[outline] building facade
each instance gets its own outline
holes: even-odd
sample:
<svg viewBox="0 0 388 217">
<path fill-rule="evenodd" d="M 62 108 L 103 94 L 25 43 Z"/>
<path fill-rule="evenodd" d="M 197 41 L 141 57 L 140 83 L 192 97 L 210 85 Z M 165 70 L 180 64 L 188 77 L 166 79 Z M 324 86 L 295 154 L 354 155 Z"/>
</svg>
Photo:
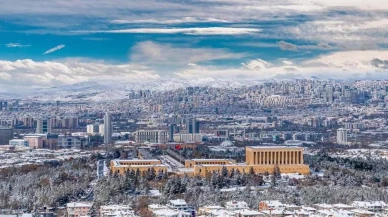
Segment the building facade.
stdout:
<svg viewBox="0 0 388 217">
<path fill-rule="evenodd" d="M 186 160 L 185 163 L 185 168 L 194 168 L 194 166 L 199 165 L 220 165 L 235 164 L 236 162 L 235 160 L 229 159 L 193 159 L 189 160 Z"/>
<path fill-rule="evenodd" d="M 44 135 L 26 135 L 28 136 L 24 136 L 24 141 L 25 139 L 28 143 L 30 145 L 28 146 L 34 149 L 39 149 L 43 148 L 43 145 Z"/>
<path fill-rule="evenodd" d="M 58 137 L 58 143 L 57 147 L 60 148 L 68 149 L 69 148 L 80 148 L 81 146 L 81 140 L 79 138 L 71 136 L 62 136 L 62 135 Z"/>
<path fill-rule="evenodd" d="M 91 124 L 87 125 L 87 133 L 93 135 L 95 135 L 99 133 L 99 125 L 97 124 Z"/>
<path fill-rule="evenodd" d="M 21 139 L 13 139 L 9 141 L 9 145 L 12 146 L 27 146 L 25 147 L 29 146 L 28 141 Z"/>
<path fill-rule="evenodd" d="M 51 133 L 51 121 L 49 119 L 45 118 L 37 120 L 37 122 L 36 133 L 39 134 Z"/>
<path fill-rule="evenodd" d="M 67 212 L 67 216 L 69 217 L 73 217 L 88 216 L 90 213 L 90 209 L 92 208 L 92 204 L 86 203 L 67 203 L 66 208 Z"/>
<path fill-rule="evenodd" d="M 339 128 L 338 130 L 337 128 L 337 143 L 340 144 L 344 145 L 348 144 L 348 134 L 347 136 L 348 130 L 343 128 Z"/>
<path fill-rule="evenodd" d="M 147 143 L 145 142 L 156 143 L 167 143 L 168 141 L 168 134 L 166 131 L 154 130 L 140 130 L 135 133 L 135 139 L 137 143 L 142 144 Z"/>
<path fill-rule="evenodd" d="M 33 148 L 34 149 L 55 149 L 57 148 L 58 140 L 58 135 L 56 134 L 29 134 L 31 135 L 26 135 L 24 136 L 24 140 L 28 142 L 29 147 Z"/>
<path fill-rule="evenodd" d="M 202 142 L 203 138 L 203 135 L 201 134 L 179 134 L 180 138 L 179 136 L 179 142 L 198 142 L 196 143 Z"/>
<path fill-rule="evenodd" d="M 252 170 L 256 173 L 263 173 L 267 172 L 272 173 L 277 166 L 279 168 L 281 173 L 293 173 L 308 174 L 310 173 L 309 166 L 303 164 L 303 148 L 298 147 L 276 146 L 250 146 L 246 148 L 246 163 L 236 163 L 232 161 L 213 159 L 215 163 L 211 163 L 208 158 L 204 163 L 199 162 L 194 166 L 194 176 L 198 175 L 204 177 L 209 176 L 213 173 L 221 172 L 224 167 L 229 171 L 234 170 L 238 170 L 242 173 L 248 173 Z M 188 168 L 193 165 L 192 160 L 188 160 L 186 165 L 185 161 L 185 167 Z"/>
<path fill-rule="evenodd" d="M 162 164 L 163 163 L 159 160 L 153 159 L 149 160 L 112 160 L 110 163 L 111 174 L 117 173 L 123 175 L 128 171 L 135 171 L 139 170 L 141 172 L 147 172 L 152 169 L 153 169 L 157 172 L 162 171 L 160 172 L 166 173 L 167 171 L 167 166 Z"/>
<path fill-rule="evenodd" d="M 112 130 L 111 115 L 108 113 L 107 112 L 104 116 L 104 143 L 106 144 L 110 144 L 112 141 Z"/>
<path fill-rule="evenodd" d="M 5 127 L 1 127 L 0 125 L 0 145 L 8 145 L 10 140 L 12 140 L 14 136 L 14 133 L 12 128 Z"/>
</svg>

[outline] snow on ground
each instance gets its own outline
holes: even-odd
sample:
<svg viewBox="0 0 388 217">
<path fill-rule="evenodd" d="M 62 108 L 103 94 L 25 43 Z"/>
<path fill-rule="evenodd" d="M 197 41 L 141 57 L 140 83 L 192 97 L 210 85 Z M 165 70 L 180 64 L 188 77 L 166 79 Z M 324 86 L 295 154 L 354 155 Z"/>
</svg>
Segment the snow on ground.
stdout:
<svg viewBox="0 0 388 217">
<path fill-rule="evenodd" d="M 149 195 L 153 197 L 158 197 L 162 195 L 159 190 L 149 190 Z"/>
<path fill-rule="evenodd" d="M 311 173 L 311 175 L 315 175 L 319 177 L 323 177 L 325 172 L 326 171 L 322 171 L 316 172 L 312 170 L 310 171 Z"/>
<path fill-rule="evenodd" d="M 104 160 L 104 165 L 103 172 L 104 176 L 109 176 L 110 172 L 110 170 L 107 166 Z"/>
<path fill-rule="evenodd" d="M 289 173 L 285 174 L 281 174 L 283 180 L 284 179 L 287 177 L 289 178 L 287 179 L 304 179 L 305 177 L 306 176 L 296 173 Z"/>
<path fill-rule="evenodd" d="M 220 192 L 228 192 L 241 191 L 245 190 L 246 187 L 229 187 L 231 188 L 226 188 L 220 189 Z M 264 183 L 263 185 L 259 186 L 253 186 L 252 185 L 251 190 L 258 190 L 270 188 L 272 186 L 268 183 Z"/>
<path fill-rule="evenodd" d="M 180 168 L 184 168 L 184 165 L 178 161 L 171 157 L 167 155 L 162 155 L 164 156 L 160 156 L 160 160 L 161 159 L 163 164 L 167 164 L 168 166 L 171 170 L 175 170 Z"/>
</svg>

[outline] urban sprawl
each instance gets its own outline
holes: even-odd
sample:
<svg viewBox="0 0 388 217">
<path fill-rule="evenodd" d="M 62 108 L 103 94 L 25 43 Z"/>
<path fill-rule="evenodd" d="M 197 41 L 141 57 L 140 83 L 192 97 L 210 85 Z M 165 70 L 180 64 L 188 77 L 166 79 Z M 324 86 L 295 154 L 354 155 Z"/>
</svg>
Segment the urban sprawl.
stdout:
<svg viewBox="0 0 388 217">
<path fill-rule="evenodd" d="M 126 216 L 187 217 L 191 216 L 276 217 L 379 217 L 388 216 L 388 81 L 362 81 L 348 82 L 316 79 L 302 80 L 265 82 L 254 85 L 215 87 L 203 86 L 161 90 L 138 89 L 129 91 L 123 99 L 90 100 L 91 93 L 79 93 L 70 95 L 64 100 L 31 98 L 4 96 L 0 101 L 0 216 L 61 216 L 78 217 L 85 216 L 122 217 Z"/>
</svg>

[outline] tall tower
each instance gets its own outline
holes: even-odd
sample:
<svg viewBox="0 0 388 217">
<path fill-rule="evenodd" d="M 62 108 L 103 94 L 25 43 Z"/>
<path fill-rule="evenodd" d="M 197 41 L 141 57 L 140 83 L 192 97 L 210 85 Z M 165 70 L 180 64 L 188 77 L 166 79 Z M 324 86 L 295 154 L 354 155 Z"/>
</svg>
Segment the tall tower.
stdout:
<svg viewBox="0 0 388 217">
<path fill-rule="evenodd" d="M 39 134 L 47 134 L 51 133 L 51 122 L 49 118 L 41 118 L 43 119 L 38 119 L 37 122 L 36 133 Z"/>
<path fill-rule="evenodd" d="M 174 136 L 176 124 L 170 124 L 169 129 L 169 142 L 174 142 Z"/>
<path fill-rule="evenodd" d="M 109 113 L 105 113 L 104 118 L 104 144 L 110 144 L 112 140 L 112 128 L 111 117 Z"/>
<path fill-rule="evenodd" d="M 347 130 L 343 128 L 339 128 L 338 130 L 337 128 L 337 143 L 340 144 L 346 144 L 348 143 L 347 138 Z"/>
<path fill-rule="evenodd" d="M 199 121 L 198 121 L 194 118 L 192 122 L 192 130 L 193 132 L 191 133 L 195 134 L 198 134 L 200 131 L 200 125 Z"/>
</svg>

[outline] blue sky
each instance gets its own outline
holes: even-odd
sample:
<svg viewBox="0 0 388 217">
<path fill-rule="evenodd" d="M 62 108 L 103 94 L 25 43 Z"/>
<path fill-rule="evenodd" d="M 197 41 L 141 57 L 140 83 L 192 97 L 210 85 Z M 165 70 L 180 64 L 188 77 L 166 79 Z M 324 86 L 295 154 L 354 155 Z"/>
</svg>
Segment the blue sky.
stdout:
<svg viewBox="0 0 388 217">
<path fill-rule="evenodd" d="M 0 0 L 0 83 L 3 87 L 16 86 L 57 86 L 92 80 L 146 81 L 169 77 L 185 79 L 194 79 L 212 77 L 228 79 L 241 78 L 245 79 L 298 78 L 314 76 L 344 79 L 348 78 L 371 79 L 387 77 L 388 61 L 387 41 L 388 29 L 388 4 L 378 0 L 363 1 L 359 0 L 265 0 L 258 1 L 246 0 L 199 0 L 195 1 L 183 0 L 148 0 L 138 1 L 116 0 L 109 1 L 95 0 L 33 0 L 20 0 L 16 1 Z"/>
</svg>

